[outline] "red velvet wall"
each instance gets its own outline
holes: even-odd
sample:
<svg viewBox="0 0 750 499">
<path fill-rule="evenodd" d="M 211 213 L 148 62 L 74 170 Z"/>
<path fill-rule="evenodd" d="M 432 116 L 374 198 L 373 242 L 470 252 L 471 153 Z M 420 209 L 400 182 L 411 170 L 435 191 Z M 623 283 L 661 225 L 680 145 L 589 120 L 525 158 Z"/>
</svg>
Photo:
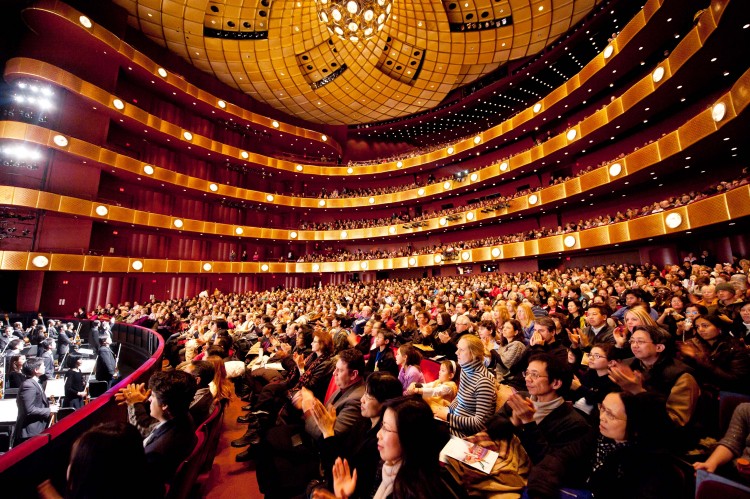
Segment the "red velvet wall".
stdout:
<svg viewBox="0 0 750 499">
<path fill-rule="evenodd" d="M 89 248 L 89 243 L 91 236 L 92 221 L 88 219 L 83 219 L 63 216 L 48 212 L 40 219 L 39 226 L 38 235 L 36 243 L 36 249 L 40 251 L 56 251 L 71 252 L 81 254 L 81 252 Z"/>
</svg>

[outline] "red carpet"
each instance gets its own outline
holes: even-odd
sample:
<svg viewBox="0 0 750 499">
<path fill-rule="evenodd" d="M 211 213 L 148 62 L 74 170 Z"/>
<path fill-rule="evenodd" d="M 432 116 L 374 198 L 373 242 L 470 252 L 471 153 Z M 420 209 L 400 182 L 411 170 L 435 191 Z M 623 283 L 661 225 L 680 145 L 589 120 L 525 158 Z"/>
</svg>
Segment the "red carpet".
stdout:
<svg viewBox="0 0 750 499">
<path fill-rule="evenodd" d="M 245 414 L 240 408 L 246 403 L 235 397 L 227 407 L 224 422 L 224 428 L 218 446 L 217 452 L 210 475 L 201 488 L 202 497 L 217 499 L 227 499 L 262 498 L 263 494 L 259 491 L 253 462 L 245 463 L 239 463 L 235 461 L 235 455 L 245 449 L 237 449 L 230 446 L 231 441 L 243 435 L 247 426 L 236 422 L 237 416 Z"/>
</svg>

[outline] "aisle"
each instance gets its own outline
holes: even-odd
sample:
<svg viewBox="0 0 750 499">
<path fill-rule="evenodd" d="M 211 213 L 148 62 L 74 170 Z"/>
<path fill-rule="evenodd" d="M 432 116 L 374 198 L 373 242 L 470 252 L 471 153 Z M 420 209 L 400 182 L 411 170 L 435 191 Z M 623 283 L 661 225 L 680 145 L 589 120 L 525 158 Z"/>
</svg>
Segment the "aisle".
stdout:
<svg viewBox="0 0 750 499">
<path fill-rule="evenodd" d="M 259 499 L 263 497 L 258 488 L 253 462 L 239 463 L 235 462 L 235 455 L 244 450 L 232 448 L 229 443 L 244 434 L 247 426 L 236 422 L 237 417 L 246 413 L 240 409 L 246 403 L 235 397 L 227 407 L 224 422 L 224 429 L 219 442 L 215 459 L 209 478 L 202 487 L 204 497 L 214 499 Z"/>
</svg>

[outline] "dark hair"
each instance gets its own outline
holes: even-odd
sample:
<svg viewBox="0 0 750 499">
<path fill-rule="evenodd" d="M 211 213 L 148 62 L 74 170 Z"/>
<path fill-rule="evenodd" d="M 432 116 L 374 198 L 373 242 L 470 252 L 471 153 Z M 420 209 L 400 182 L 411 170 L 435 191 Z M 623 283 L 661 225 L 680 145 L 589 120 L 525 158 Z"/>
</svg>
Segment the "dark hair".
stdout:
<svg viewBox="0 0 750 499">
<path fill-rule="evenodd" d="M 77 367 L 78 362 L 82 359 L 82 356 L 78 354 L 68 354 L 68 357 L 66 363 L 68 368 L 72 369 Z"/>
<path fill-rule="evenodd" d="M 637 331 L 642 331 L 646 333 L 649 337 L 651 341 L 655 344 L 669 345 L 672 341 L 671 335 L 664 329 L 658 326 L 645 325 L 641 325 L 634 328 L 633 333 Z"/>
<path fill-rule="evenodd" d="M 40 346 L 42 351 L 50 350 L 54 342 L 54 340 L 50 338 L 41 341 L 39 345 Z"/>
<path fill-rule="evenodd" d="M 547 328 L 550 333 L 555 334 L 557 330 L 557 327 L 553 319 L 548 316 L 546 317 L 540 317 L 535 320 L 535 323 L 540 326 Z"/>
<path fill-rule="evenodd" d="M 583 309 L 582 304 L 580 300 L 574 299 L 569 299 L 567 305 L 568 305 L 571 303 L 573 303 L 576 307 L 579 312 Z"/>
<path fill-rule="evenodd" d="M 385 327 L 384 329 L 379 329 L 377 334 L 379 335 L 383 335 L 384 339 L 384 340 L 388 342 L 388 345 L 392 345 L 395 339 L 395 334 Z M 387 345 L 386 348 L 390 348 Z"/>
<path fill-rule="evenodd" d="M 724 334 L 729 331 L 732 325 L 732 322 L 728 322 L 724 320 L 718 315 L 714 313 L 714 314 L 701 315 L 694 320 L 695 323 L 697 320 L 702 319 L 707 321 L 720 330 L 720 334 Z"/>
<path fill-rule="evenodd" d="M 611 311 L 609 307 L 603 304 L 599 305 L 601 304 L 591 303 L 593 304 L 590 304 L 587 310 L 596 309 L 600 312 L 600 314 L 606 317 L 608 317 L 611 315 Z"/>
<path fill-rule="evenodd" d="M 407 345 L 402 345 L 399 349 L 405 358 L 405 366 L 415 366 L 419 368 L 421 363 L 422 357 L 421 353 L 413 346 L 409 344 L 405 344 Z"/>
<path fill-rule="evenodd" d="M 478 327 L 483 327 L 487 329 L 489 331 L 494 334 L 496 330 L 496 326 L 494 322 L 489 320 L 484 320 L 486 321 L 480 321 L 478 325 Z"/>
<path fill-rule="evenodd" d="M 381 404 L 387 401 L 401 396 L 403 392 L 403 387 L 400 381 L 390 373 L 386 371 L 377 371 L 370 374 L 367 378 L 365 384 L 365 393 L 375 398 Z"/>
<path fill-rule="evenodd" d="M 207 388 L 212 380 L 213 381 L 216 372 L 213 364 L 208 361 L 197 361 L 193 360 L 190 364 L 190 369 L 189 373 L 195 377 L 200 379 L 200 383 L 197 388 Z"/>
<path fill-rule="evenodd" d="M 643 291 L 639 288 L 630 288 L 623 293 L 623 297 L 626 297 L 628 295 L 632 295 L 642 301 L 645 301 L 645 295 Z"/>
<path fill-rule="evenodd" d="M 425 498 L 445 496 L 445 487 L 440 479 L 439 453 L 450 437 L 446 425 L 437 424 L 429 405 L 420 396 L 395 398 L 385 403 L 385 409 L 393 411 L 396 420 L 397 432 L 401 449 L 401 465 L 393 483 L 393 497 L 402 498 Z"/>
<path fill-rule="evenodd" d="M 19 359 L 25 355 L 22 354 L 18 354 L 10 357 L 10 364 L 12 369 L 19 360 L 21 360 Z"/>
<path fill-rule="evenodd" d="M 350 348 L 342 351 L 338 354 L 338 360 L 342 361 L 346 364 L 349 371 L 357 371 L 362 378 L 366 372 L 364 357 L 361 351 L 355 348 Z"/>
<path fill-rule="evenodd" d="M 206 351 L 206 356 L 215 356 L 223 358 L 221 359 L 228 357 L 228 352 L 225 345 L 218 344 L 220 345 L 210 345 Z"/>
<path fill-rule="evenodd" d="M 690 303 L 686 305 L 685 310 L 692 307 L 695 308 L 699 315 L 702 316 L 708 315 L 708 310 L 705 306 L 698 304 L 694 303 Z"/>
<path fill-rule="evenodd" d="M 452 319 L 450 314 L 446 312 L 442 312 L 437 315 L 440 316 L 443 323 L 443 326 L 448 327 L 450 327 Z"/>
<path fill-rule="evenodd" d="M 193 376 L 183 371 L 176 370 L 174 371 L 162 371 L 154 373 L 149 380 L 149 388 L 160 404 L 166 405 L 168 414 L 173 418 L 178 416 L 187 415 L 189 406 L 193 399 L 197 388 L 197 382 Z"/>
<path fill-rule="evenodd" d="M 510 323 L 514 330 L 515 334 L 511 341 L 520 341 L 525 343 L 525 337 L 523 327 L 519 321 L 515 319 L 510 319 L 504 322 Z M 501 335 L 501 343 L 503 346 L 510 343 L 505 337 Z"/>
<path fill-rule="evenodd" d="M 18 338 L 14 338 L 9 341 L 8 345 L 7 350 L 15 350 L 17 346 L 23 342 Z"/>
<path fill-rule="evenodd" d="M 545 353 L 533 354 L 529 359 L 529 364 L 534 361 L 545 363 L 547 373 L 548 381 L 551 385 L 556 380 L 562 383 L 560 388 L 555 391 L 559 394 L 564 394 L 569 388 L 573 378 L 573 373 L 569 365 L 558 357 Z"/>
<path fill-rule="evenodd" d="M 22 368 L 22 372 L 25 376 L 30 377 L 35 376 L 35 372 L 39 367 L 43 365 L 43 359 L 39 357 L 33 357 L 27 359 Z"/>
<path fill-rule="evenodd" d="M 122 422 L 111 422 L 96 426 L 82 434 L 73 445 L 71 452 L 69 474 L 65 498 L 94 499 L 103 497 L 116 498 L 128 498 L 132 497 L 153 498 L 155 490 L 144 489 L 142 478 L 147 476 L 147 464 L 141 437 L 137 429 L 132 425 Z M 125 469 L 139 479 L 125 480 L 113 487 L 111 473 L 113 465 L 117 469 Z"/>
</svg>

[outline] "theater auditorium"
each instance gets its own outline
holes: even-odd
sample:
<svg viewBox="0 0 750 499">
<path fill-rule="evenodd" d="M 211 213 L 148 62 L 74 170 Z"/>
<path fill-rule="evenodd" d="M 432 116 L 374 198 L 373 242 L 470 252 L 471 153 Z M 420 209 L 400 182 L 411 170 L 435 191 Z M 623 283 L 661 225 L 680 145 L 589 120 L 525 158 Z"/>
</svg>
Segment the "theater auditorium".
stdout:
<svg viewBox="0 0 750 499">
<path fill-rule="evenodd" d="M 740 0 L 7 0 L 0 23 L 0 496 L 12 498 L 506 498 L 750 498 L 750 136 L 750 4 Z"/>
</svg>

